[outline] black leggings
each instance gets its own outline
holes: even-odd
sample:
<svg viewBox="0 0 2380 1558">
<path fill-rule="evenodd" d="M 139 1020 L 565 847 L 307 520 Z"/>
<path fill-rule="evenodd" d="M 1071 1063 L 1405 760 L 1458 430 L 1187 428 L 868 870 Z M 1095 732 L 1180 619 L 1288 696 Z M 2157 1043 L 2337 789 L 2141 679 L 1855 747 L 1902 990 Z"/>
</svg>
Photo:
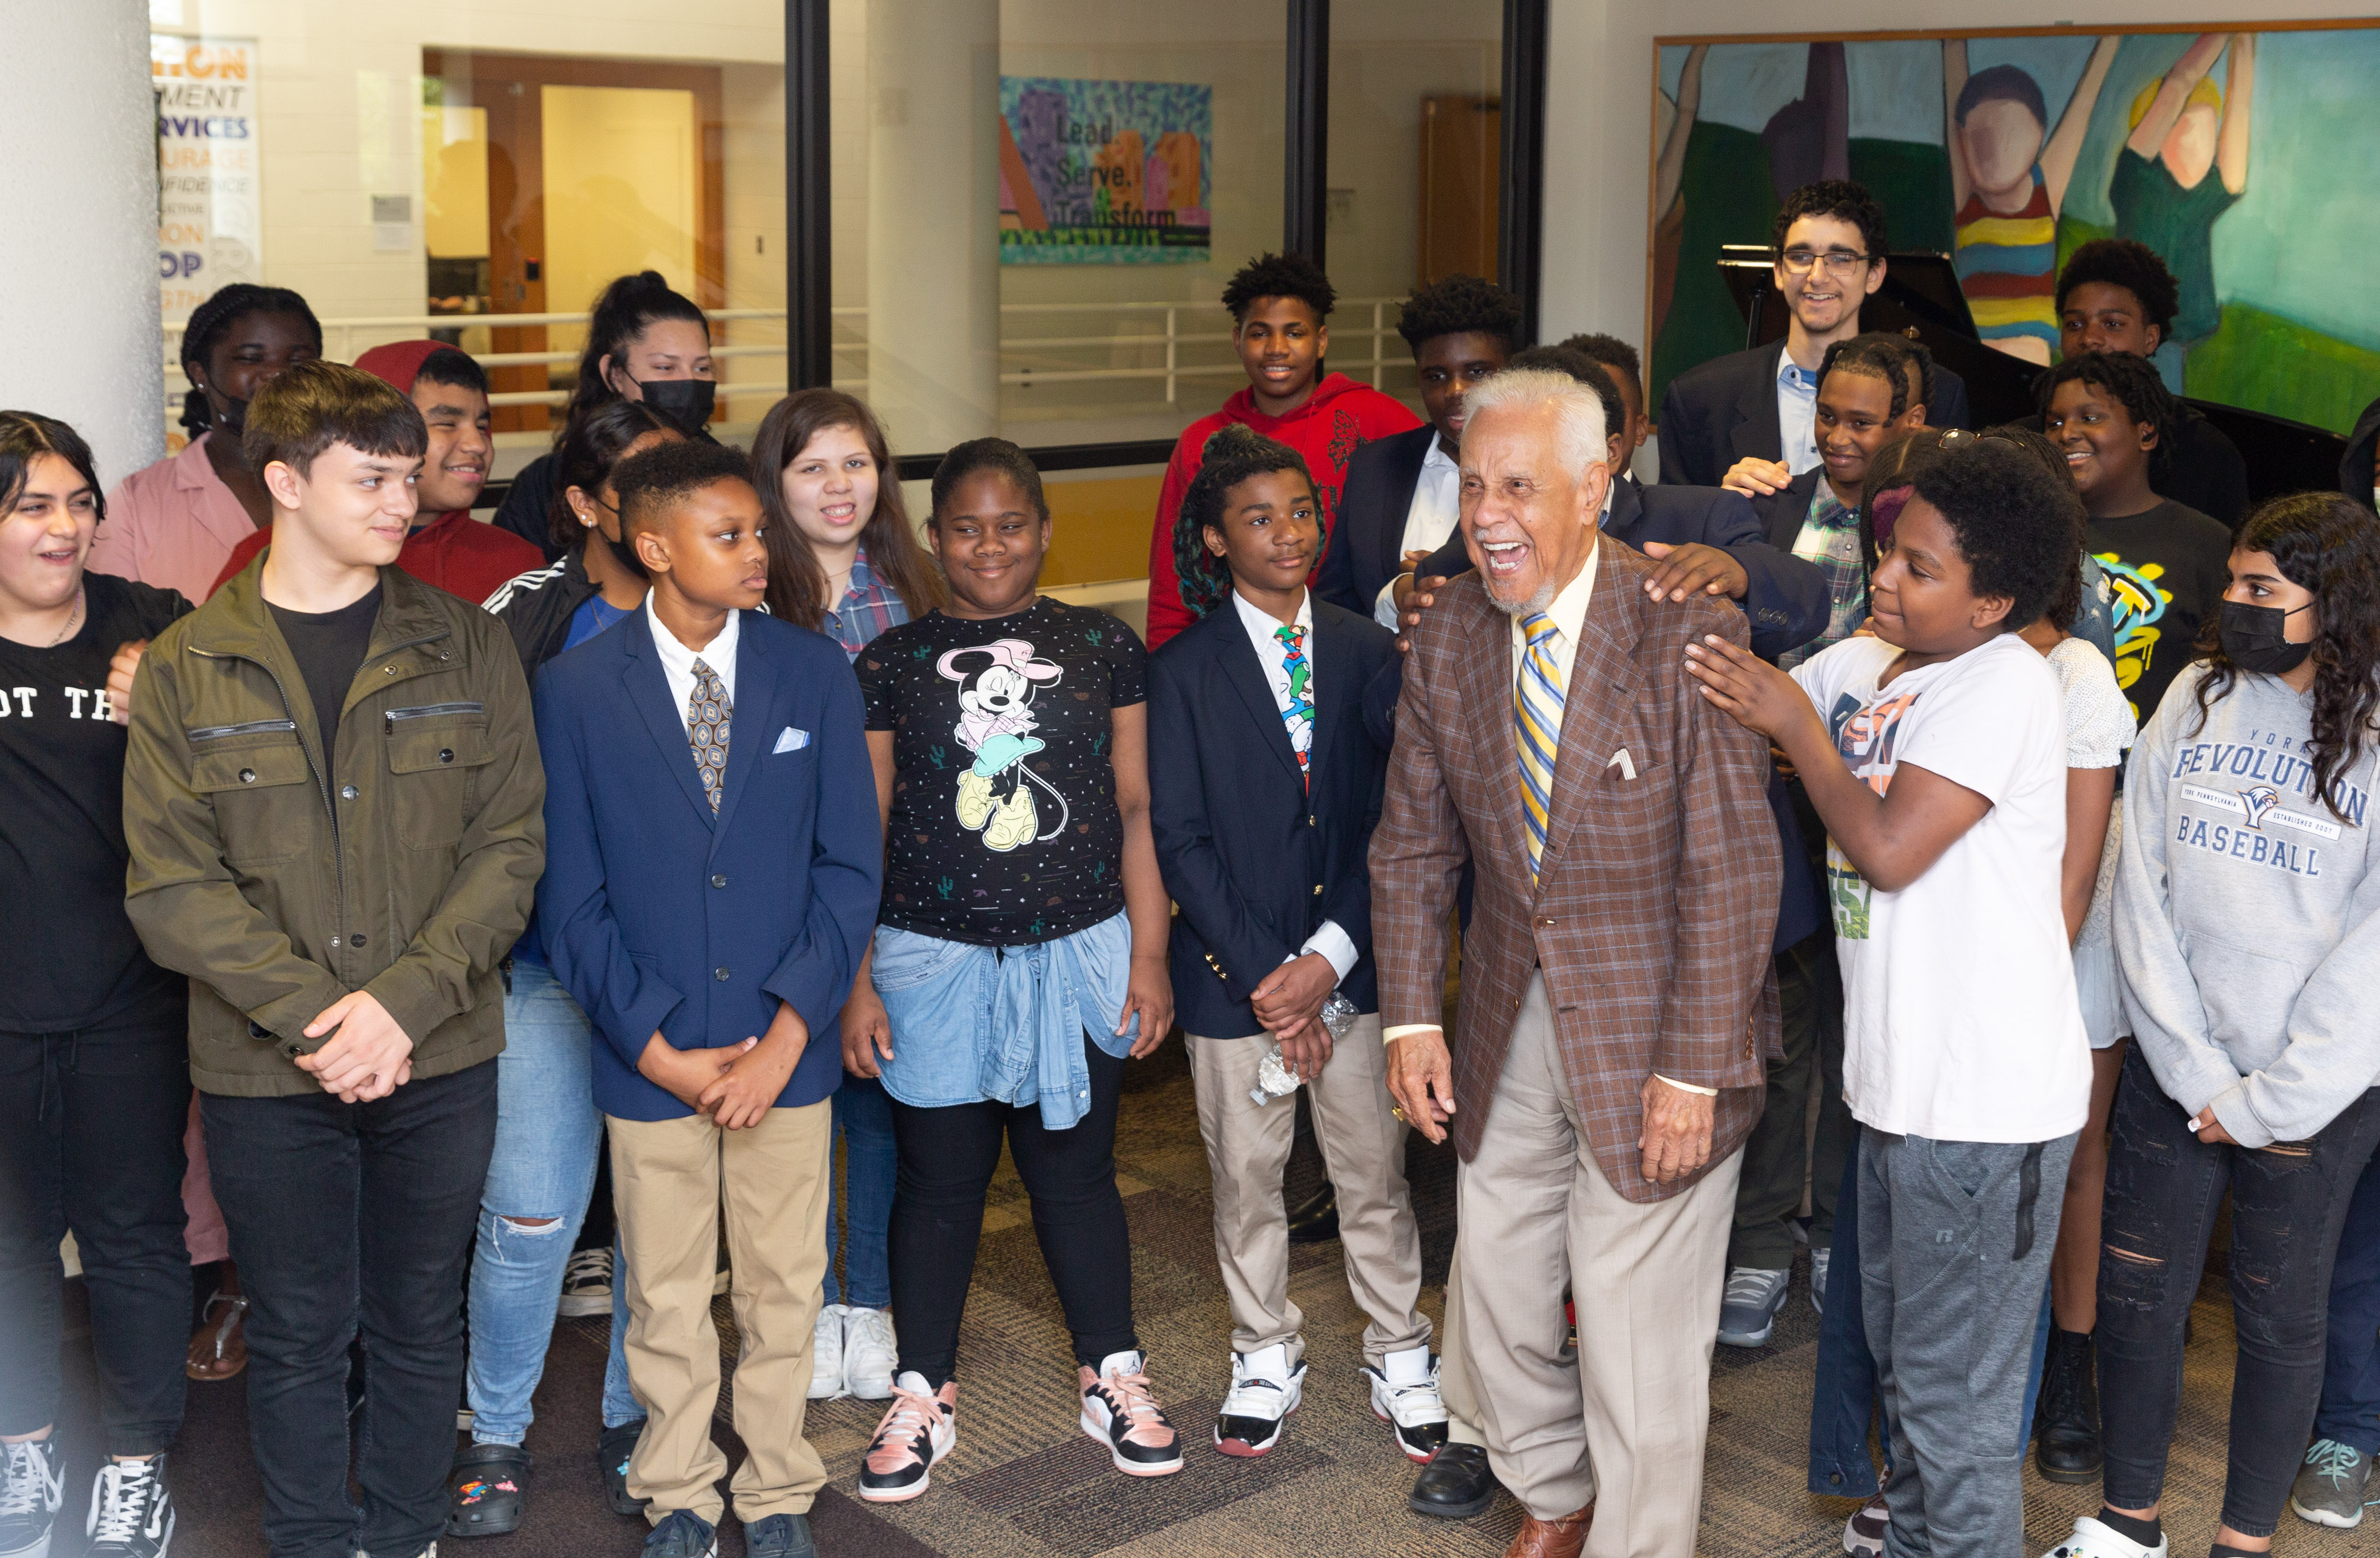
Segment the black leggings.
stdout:
<svg viewBox="0 0 2380 1558">
<path fill-rule="evenodd" d="M 2324 1379 L 2327 1301 L 2334 1261 L 2352 1192 L 2380 1138 L 2380 1088 L 2365 1091 L 2312 1139 L 2253 1150 L 2202 1143 L 2189 1129 L 2187 1114 L 2162 1090 L 2136 1042 L 2126 1057 L 2114 1110 L 2103 1220 L 2096 1341 L 2107 1503 L 2119 1509 L 2140 1509 L 2159 1501 L 2178 1413 L 2185 1327 L 2216 1215 L 2228 1185 L 2233 1200 L 2230 1278 L 2239 1349 L 2229 1414 L 2229 1461 L 2222 1522 L 2251 1538 L 2273 1535 L 2312 1426 Z"/>
<path fill-rule="evenodd" d="M 890 1228 L 890 1270 L 901 1370 L 917 1372 L 936 1390 L 953 1375 L 961 1321 L 977 1259 L 987 1194 L 1005 1138 L 1029 1198 L 1036 1234 L 1075 1341 L 1077 1361 L 1096 1368 L 1109 1354 L 1138 1348 L 1132 1315 L 1130 1241 L 1115 1169 L 1113 1148 L 1124 1060 L 1108 1055 L 1085 1034 L 1090 1088 L 1089 1111 L 1074 1127 L 1057 1132 L 1043 1127 L 1038 1103 L 1022 1107 L 990 1102 L 931 1109 L 891 1102 L 900 1162 Z"/>
<path fill-rule="evenodd" d="M 183 1418 L 192 1286 L 180 1189 L 186 1165 L 182 1142 L 190 1093 L 186 1016 L 179 999 L 167 1011 L 138 1014 L 74 1033 L 0 1033 L 0 1323 L 9 1340 L 0 1345 L 0 1435 L 34 1433 L 55 1422 L 61 1385 L 61 1236 L 75 1235 L 91 1308 L 106 1452 L 120 1455 L 144 1455 L 169 1448 Z"/>
</svg>

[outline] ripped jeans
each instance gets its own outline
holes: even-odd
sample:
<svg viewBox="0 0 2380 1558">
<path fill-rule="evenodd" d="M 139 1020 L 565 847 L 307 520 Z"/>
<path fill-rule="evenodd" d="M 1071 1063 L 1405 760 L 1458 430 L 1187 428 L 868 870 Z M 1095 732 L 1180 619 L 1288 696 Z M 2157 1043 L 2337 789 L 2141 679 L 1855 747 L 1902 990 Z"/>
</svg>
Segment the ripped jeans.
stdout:
<svg viewBox="0 0 2380 1558">
<path fill-rule="evenodd" d="M 563 1277 L 592 1189 L 601 1126 L 591 1092 L 590 1024 L 546 966 L 523 959 L 515 963 L 505 1001 L 506 1048 L 498 1058 L 498 1114 L 493 1150 L 482 1194 L 468 1291 L 469 1347 L 466 1386 L 476 1443 L 522 1444 L 532 1418 L 531 1399 L 544 1366 Z M 554 1220 L 523 1227 L 520 1219 Z"/>
<path fill-rule="evenodd" d="M 2230 1282 L 2239 1348 L 2229 1415 L 2229 1459 L 2222 1520 L 2243 1536 L 2272 1536 L 2308 1440 L 2323 1382 L 2327 1303 L 2333 1266 L 2351 1194 L 2380 1138 L 2380 1088 L 2367 1090 L 2311 1140 L 2255 1149 L 2204 1144 L 2188 1129 L 2188 1114 L 2164 1093 L 2137 1043 L 2127 1055 L 2114 1109 L 2103 1219 L 2096 1343 L 2104 1446 L 2106 1503 L 2118 1509 L 2143 1509 L 2160 1500 L 2181 1386 L 2185 1326 L 2199 1284 L 2209 1236 L 2227 1187 L 2232 1195 Z"/>
</svg>

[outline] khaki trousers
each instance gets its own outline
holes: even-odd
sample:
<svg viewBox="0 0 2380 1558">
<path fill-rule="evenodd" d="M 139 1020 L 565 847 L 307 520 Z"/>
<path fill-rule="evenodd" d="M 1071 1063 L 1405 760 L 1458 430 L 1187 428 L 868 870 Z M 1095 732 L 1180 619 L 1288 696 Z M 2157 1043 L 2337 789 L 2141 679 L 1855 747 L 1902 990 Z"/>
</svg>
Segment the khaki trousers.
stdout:
<svg viewBox="0 0 2380 1558">
<path fill-rule="evenodd" d="M 824 1226 L 831 1166 L 831 1101 L 771 1110 L 761 1125 L 725 1132 L 701 1115 L 652 1123 L 606 1117 L 629 1320 L 624 1346 L 631 1388 L 650 1415 L 627 1471 L 631 1494 L 651 1501 L 646 1515 L 652 1525 L 681 1509 L 716 1525 L 723 1511 L 716 1485 L 727 1463 L 710 1432 L 721 1381 L 721 1340 L 710 1312 L 722 1199 L 740 1351 L 735 1372 L 733 1421 L 748 1452 L 731 1483 L 736 1515 L 747 1524 L 778 1514 L 807 1513 L 827 1477 L 821 1458 L 802 1434 L 825 1260 Z"/>
<path fill-rule="evenodd" d="M 1332 1057 L 1306 1088 L 1317 1139 L 1336 1194 L 1347 1281 L 1369 1320 L 1363 1338 L 1366 1360 L 1377 1367 L 1386 1355 L 1427 1345 L 1433 1328 L 1417 1308 L 1422 1260 L 1402 1160 L 1407 1126 L 1392 1115 L 1378 1016 L 1366 1014 L 1333 1047 Z M 1283 1096 L 1259 1106 L 1249 1096 L 1272 1040 L 1261 1032 L 1250 1037 L 1187 1039 L 1200 1125 L 1212 1175 L 1217 1253 L 1233 1316 L 1232 1347 L 1244 1355 L 1285 1343 L 1293 1365 L 1303 1354 L 1303 1314 L 1289 1296 L 1289 1244 L 1281 1178 L 1293 1147 L 1294 1097 Z"/>
<path fill-rule="evenodd" d="M 1709 1406 L 1708 1382 L 1742 1152 L 1730 1153 L 1686 1192 L 1650 1205 L 1628 1201 L 1608 1182 L 1583 1137 L 1576 1102 L 1561 1066 L 1542 974 L 1532 977 L 1475 1158 L 1458 1172 L 1459 1246 L 1447 1308 L 1463 1361 L 1455 1395 L 1471 1397 L 1496 1473 L 1533 1516 L 1552 1519 L 1597 1503 L 1585 1551 L 1590 1558 L 1692 1558 L 1698 1522 Z M 1578 1357 L 1566 1362 L 1560 1290 L 1572 1284 L 1579 1330 Z"/>
</svg>

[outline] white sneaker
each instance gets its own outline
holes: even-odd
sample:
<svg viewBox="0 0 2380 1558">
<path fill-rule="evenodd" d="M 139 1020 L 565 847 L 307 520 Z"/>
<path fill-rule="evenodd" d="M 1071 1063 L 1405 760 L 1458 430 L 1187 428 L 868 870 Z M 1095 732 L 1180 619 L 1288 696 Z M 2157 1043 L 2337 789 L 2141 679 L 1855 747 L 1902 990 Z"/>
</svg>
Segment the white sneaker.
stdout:
<svg viewBox="0 0 2380 1558">
<path fill-rule="evenodd" d="M 1439 1390 L 1439 1362 L 1425 1345 L 1385 1356 L 1378 1369 L 1366 1365 L 1363 1371 L 1370 1382 L 1371 1406 L 1377 1417 L 1390 1425 L 1399 1449 L 1409 1460 L 1425 1465 L 1447 1441 L 1449 1416 Z"/>
<path fill-rule="evenodd" d="M 844 1389 L 849 1395 L 867 1400 L 885 1400 L 892 1396 L 897 1351 L 895 1331 L 889 1310 L 848 1306 L 843 1309 L 844 1328 L 841 1371 Z"/>
<path fill-rule="evenodd" d="M 844 1320 L 847 1310 L 842 1305 L 822 1305 L 814 1326 L 813 1375 L 807 1393 L 809 1400 L 833 1400 L 846 1394 L 844 1364 L 845 1345 Z"/>
<path fill-rule="evenodd" d="M 1811 1258 L 1811 1275 L 1810 1296 L 1813 1308 L 1823 1319 L 1830 1260 L 1831 1249 L 1813 1250 Z"/>
<path fill-rule="evenodd" d="M 2169 1540 L 2161 1530 L 2158 1544 L 2151 1548 L 2134 1542 L 2091 1515 L 2078 1518 L 2071 1535 L 2048 1552 L 2044 1558 L 2168 1558 Z"/>
<path fill-rule="evenodd" d="M 1302 1361 L 1292 1367 L 1285 1344 L 1277 1344 L 1252 1354 L 1232 1354 L 1232 1386 L 1219 1408 L 1212 1436 L 1217 1448 L 1223 1455 L 1244 1459 L 1260 1456 L 1278 1444 L 1287 1416 L 1300 1407 L 1305 1366 Z"/>
</svg>

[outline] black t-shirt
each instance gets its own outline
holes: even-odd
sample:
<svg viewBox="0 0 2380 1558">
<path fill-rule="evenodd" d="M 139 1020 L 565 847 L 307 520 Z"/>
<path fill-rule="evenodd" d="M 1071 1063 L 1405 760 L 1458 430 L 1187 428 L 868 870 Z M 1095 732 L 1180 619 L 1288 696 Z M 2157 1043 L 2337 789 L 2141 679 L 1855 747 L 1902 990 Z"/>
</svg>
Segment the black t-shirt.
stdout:
<svg viewBox="0 0 2380 1558">
<path fill-rule="evenodd" d="M 296 660 L 316 713 L 326 784 L 330 782 L 340 717 L 346 698 L 365 659 L 382 598 L 382 588 L 376 584 L 370 591 L 348 606 L 328 613 L 307 615 L 270 604 L 273 615 Z"/>
<path fill-rule="evenodd" d="M 2118 678 L 2144 726 L 2178 672 L 2195 657 L 2193 644 L 2204 622 L 2216 612 L 2226 585 L 2232 536 L 2228 527 L 2195 510 L 2168 500 L 2143 513 L 2116 518 L 2091 518 L 2086 527 L 2086 545 L 2106 569 L 2115 596 L 2113 612 Z"/>
<path fill-rule="evenodd" d="M 1114 793 L 1112 709 L 1144 703 L 1148 656 L 1134 631 L 1113 615 L 1041 597 L 1026 611 L 990 621 L 962 620 L 940 611 L 880 634 L 855 661 L 871 731 L 893 731 L 896 765 L 880 918 L 884 924 L 945 939 L 989 945 L 1023 945 L 1058 940 L 1122 912 L 1123 830 Z"/>
<path fill-rule="evenodd" d="M 127 731 L 110 718 L 106 684 L 111 659 L 121 643 L 150 639 L 193 608 L 177 593 L 111 576 L 88 573 L 84 584 L 84 619 L 73 639 L 52 649 L 0 643 L 0 1030 L 61 1033 L 183 1000 L 185 981 L 150 963 L 124 909 L 128 852 L 122 817 Z"/>
</svg>

